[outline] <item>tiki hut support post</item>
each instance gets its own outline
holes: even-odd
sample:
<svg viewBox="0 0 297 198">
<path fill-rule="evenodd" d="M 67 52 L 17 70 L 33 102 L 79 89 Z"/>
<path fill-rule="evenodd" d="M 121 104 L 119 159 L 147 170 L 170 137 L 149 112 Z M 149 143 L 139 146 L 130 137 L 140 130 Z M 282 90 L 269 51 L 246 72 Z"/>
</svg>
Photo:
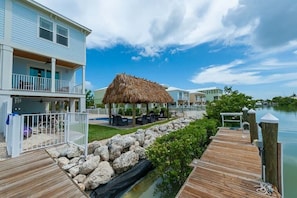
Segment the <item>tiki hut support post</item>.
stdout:
<svg viewBox="0 0 297 198">
<path fill-rule="evenodd" d="M 136 105 L 134 102 L 132 105 L 132 124 L 134 128 L 136 124 Z"/>
<path fill-rule="evenodd" d="M 147 116 L 149 113 L 149 106 L 147 102 L 146 104 L 146 110 Z"/>
<path fill-rule="evenodd" d="M 111 122 L 112 117 L 111 119 L 111 109 L 112 107 L 110 102 L 108 105 L 109 119 L 109 125 L 113 124 Z"/>
<path fill-rule="evenodd" d="M 169 106 L 168 108 L 169 104 L 168 106 L 169 103 L 166 103 L 166 107 L 167 115 L 167 120 L 169 120 Z"/>
</svg>

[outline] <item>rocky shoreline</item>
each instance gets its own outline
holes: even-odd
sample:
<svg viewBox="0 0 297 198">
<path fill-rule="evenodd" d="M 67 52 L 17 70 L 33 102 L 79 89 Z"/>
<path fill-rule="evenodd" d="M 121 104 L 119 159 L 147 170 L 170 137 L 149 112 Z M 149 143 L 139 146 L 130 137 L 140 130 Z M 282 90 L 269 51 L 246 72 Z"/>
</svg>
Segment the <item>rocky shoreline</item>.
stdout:
<svg viewBox="0 0 297 198">
<path fill-rule="evenodd" d="M 139 129 L 134 133 L 123 135 L 116 135 L 109 139 L 108 140 L 96 141 L 89 143 L 88 148 L 88 154 L 86 157 L 83 155 L 84 151 L 78 147 L 71 145 L 64 145 L 57 147 L 47 149 L 48 153 L 53 157 L 62 169 L 66 171 L 73 180 L 83 191 L 90 191 L 96 189 L 99 185 L 106 184 L 115 177 L 135 166 L 139 161 L 146 158 L 145 152 L 147 147 L 154 143 L 157 137 L 159 137 L 169 133 L 183 128 L 193 121 L 202 117 L 202 113 L 201 115 L 193 116 L 186 118 L 180 118 L 165 124 L 154 126 L 147 129 Z"/>
</svg>

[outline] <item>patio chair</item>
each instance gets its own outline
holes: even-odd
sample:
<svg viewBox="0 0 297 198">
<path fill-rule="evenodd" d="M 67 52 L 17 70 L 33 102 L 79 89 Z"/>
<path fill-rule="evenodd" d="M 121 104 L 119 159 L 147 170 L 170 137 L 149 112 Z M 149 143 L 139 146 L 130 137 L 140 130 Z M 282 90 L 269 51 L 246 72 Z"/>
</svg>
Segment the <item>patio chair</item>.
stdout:
<svg viewBox="0 0 297 198">
<path fill-rule="evenodd" d="M 149 123 L 148 122 L 147 115 L 142 115 L 141 117 L 137 117 L 136 120 L 136 124 L 141 124 L 141 125 Z"/>
<path fill-rule="evenodd" d="M 113 116 L 113 120 L 112 125 L 117 126 L 123 126 L 128 125 L 128 119 L 127 118 L 123 118 L 119 115 L 111 115 Z"/>
</svg>

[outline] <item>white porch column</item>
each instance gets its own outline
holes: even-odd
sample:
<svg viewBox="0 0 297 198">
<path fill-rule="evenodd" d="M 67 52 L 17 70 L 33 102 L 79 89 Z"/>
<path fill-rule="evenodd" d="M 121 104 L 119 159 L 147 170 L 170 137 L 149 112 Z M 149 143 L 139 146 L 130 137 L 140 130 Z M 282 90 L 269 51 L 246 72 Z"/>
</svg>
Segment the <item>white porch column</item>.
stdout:
<svg viewBox="0 0 297 198">
<path fill-rule="evenodd" d="M 72 112 L 75 112 L 75 99 L 70 99 L 69 102 L 70 110 L 68 111 Z"/>
<path fill-rule="evenodd" d="M 82 112 L 86 112 L 86 98 L 84 97 L 82 98 L 80 98 L 79 103 L 79 111 Z"/>
<path fill-rule="evenodd" d="M 5 45 L 0 45 L 0 89 L 7 90 L 12 88 L 12 80 L 13 62 L 13 48 L 9 46 Z"/>
<path fill-rule="evenodd" d="M 55 75 L 56 71 L 55 73 L 56 65 L 56 60 L 55 58 L 51 58 L 51 92 L 55 92 L 55 86 L 56 88 L 55 83 Z"/>
<path fill-rule="evenodd" d="M 83 65 L 82 68 L 82 94 L 85 94 L 85 65 Z"/>
</svg>

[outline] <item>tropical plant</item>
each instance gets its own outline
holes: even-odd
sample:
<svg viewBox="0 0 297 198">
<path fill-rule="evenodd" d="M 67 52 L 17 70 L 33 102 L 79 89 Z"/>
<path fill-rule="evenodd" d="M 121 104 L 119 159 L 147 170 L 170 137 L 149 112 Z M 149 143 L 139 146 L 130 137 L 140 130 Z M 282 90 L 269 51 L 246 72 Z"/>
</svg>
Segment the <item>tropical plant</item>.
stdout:
<svg viewBox="0 0 297 198">
<path fill-rule="evenodd" d="M 153 145 L 148 148 L 146 153 L 148 158 L 153 164 L 160 175 L 162 179 L 162 183 L 159 184 L 157 188 L 159 192 L 166 195 L 171 196 L 180 188 L 187 178 L 191 170 L 189 166 L 190 162 L 195 158 L 200 158 L 205 149 L 209 142 L 209 137 L 216 133 L 216 121 L 208 119 L 202 119 L 191 123 L 191 124 L 183 129 L 173 132 L 167 135 L 161 137 L 156 140 Z"/>
<path fill-rule="evenodd" d="M 85 91 L 86 93 L 86 108 L 93 106 L 94 106 L 94 96 L 92 91 L 91 90 L 87 90 Z"/>
<path fill-rule="evenodd" d="M 234 91 L 233 92 L 232 87 L 228 87 L 226 86 L 224 90 L 225 90 L 225 94 L 220 97 L 220 99 L 207 104 L 206 109 L 207 116 L 210 118 L 218 120 L 220 123 L 221 119 L 220 113 L 223 112 L 242 112 L 242 107 L 246 107 L 250 109 L 255 107 L 255 101 L 251 99 L 253 98 L 250 96 L 248 96 L 242 93 L 240 93 L 236 90 Z"/>
</svg>

